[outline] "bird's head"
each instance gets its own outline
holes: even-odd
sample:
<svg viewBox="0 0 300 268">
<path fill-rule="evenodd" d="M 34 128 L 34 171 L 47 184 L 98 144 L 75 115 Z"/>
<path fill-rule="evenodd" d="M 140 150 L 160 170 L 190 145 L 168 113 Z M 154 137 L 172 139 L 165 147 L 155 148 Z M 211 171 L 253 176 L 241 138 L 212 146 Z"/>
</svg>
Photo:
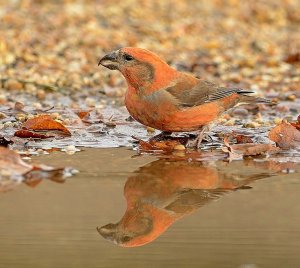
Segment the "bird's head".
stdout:
<svg viewBox="0 0 300 268">
<path fill-rule="evenodd" d="M 112 52 L 106 55 L 100 60 L 98 65 L 101 65 L 109 69 L 114 70 L 119 70 L 123 75 L 127 81 L 128 84 L 134 88 L 139 89 L 152 87 L 150 86 L 154 84 L 157 88 L 163 86 L 164 86 L 165 82 L 176 74 L 176 70 L 172 68 L 156 54 L 145 49 L 130 47 L 126 47 Z"/>
</svg>

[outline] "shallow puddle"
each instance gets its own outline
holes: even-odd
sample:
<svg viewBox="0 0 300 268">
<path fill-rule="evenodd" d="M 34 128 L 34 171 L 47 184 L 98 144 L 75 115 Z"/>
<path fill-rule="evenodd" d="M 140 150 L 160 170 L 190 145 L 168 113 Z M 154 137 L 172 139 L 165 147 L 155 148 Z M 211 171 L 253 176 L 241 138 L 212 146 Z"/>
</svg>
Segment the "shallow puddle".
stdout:
<svg viewBox="0 0 300 268">
<path fill-rule="evenodd" d="M 22 184 L 0 195 L 0 267 L 181 267 L 243 267 L 247 268 L 266 267 L 300 267 L 300 207 L 299 196 L 300 192 L 299 165 L 273 161 L 265 162 L 249 160 L 228 163 L 220 161 L 191 162 L 166 160 L 151 156 L 141 156 L 135 157 L 136 153 L 126 148 L 117 149 L 87 149 L 72 156 L 58 152 L 34 158 L 34 163 L 46 163 L 52 166 L 71 166 L 81 171 L 77 176 L 69 178 L 64 184 L 46 180 L 32 187 Z"/>
</svg>

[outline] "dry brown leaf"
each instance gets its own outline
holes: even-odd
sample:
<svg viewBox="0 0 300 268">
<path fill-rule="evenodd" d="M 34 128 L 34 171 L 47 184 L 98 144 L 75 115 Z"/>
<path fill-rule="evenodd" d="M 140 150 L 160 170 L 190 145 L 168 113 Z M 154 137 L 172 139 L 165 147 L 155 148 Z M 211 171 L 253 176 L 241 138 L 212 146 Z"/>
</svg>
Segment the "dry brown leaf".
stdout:
<svg viewBox="0 0 300 268">
<path fill-rule="evenodd" d="M 294 63 L 300 62 L 300 52 L 296 52 L 298 53 L 289 54 L 284 60 L 286 62 L 292 64 L 296 64 Z"/>
<path fill-rule="evenodd" d="M 81 119 L 82 119 L 88 116 L 92 110 L 90 109 L 91 110 L 82 111 L 84 110 L 76 112 L 77 116 Z"/>
<path fill-rule="evenodd" d="M 294 122 L 289 123 L 298 130 L 300 131 L 300 114 L 297 118 L 297 122 L 293 123 Z"/>
<path fill-rule="evenodd" d="M 299 148 L 300 146 L 300 131 L 289 123 L 285 121 L 282 122 L 282 123 L 276 126 L 272 129 L 270 130 L 269 135 L 268 134 L 270 140 L 274 141 L 278 147 L 285 149 L 295 148 Z"/>
<path fill-rule="evenodd" d="M 22 126 L 23 128 L 33 130 L 54 130 L 61 131 L 67 135 L 71 135 L 70 131 L 63 125 L 60 123 L 54 120 L 48 115 L 41 115 L 34 118 L 27 120 Z"/>
<path fill-rule="evenodd" d="M 248 136 L 241 134 L 239 134 L 233 131 L 232 134 L 232 135 L 236 140 L 238 144 L 253 143 L 252 139 Z"/>
<path fill-rule="evenodd" d="M 133 137 L 134 138 L 139 141 L 139 149 L 142 151 L 160 151 L 169 152 L 173 151 L 176 146 L 178 145 L 182 145 L 182 143 L 178 140 L 174 139 L 170 140 L 157 141 L 153 140 L 148 141 L 144 141 L 140 139 Z"/>
<path fill-rule="evenodd" d="M 280 150 L 271 144 L 258 144 L 254 143 L 240 144 L 236 144 L 230 145 L 229 142 L 229 138 L 225 136 L 224 141 L 225 147 L 222 148 L 223 151 L 229 153 L 230 158 L 231 160 L 235 159 L 239 159 L 243 157 L 244 156 L 253 156 L 265 154 L 270 153 L 275 153 L 279 151 Z"/>
<path fill-rule="evenodd" d="M 14 133 L 14 136 L 22 138 L 26 138 L 41 139 L 45 139 L 53 137 L 54 136 L 43 135 L 45 134 L 36 133 L 31 131 L 25 130 L 19 130 Z"/>
</svg>

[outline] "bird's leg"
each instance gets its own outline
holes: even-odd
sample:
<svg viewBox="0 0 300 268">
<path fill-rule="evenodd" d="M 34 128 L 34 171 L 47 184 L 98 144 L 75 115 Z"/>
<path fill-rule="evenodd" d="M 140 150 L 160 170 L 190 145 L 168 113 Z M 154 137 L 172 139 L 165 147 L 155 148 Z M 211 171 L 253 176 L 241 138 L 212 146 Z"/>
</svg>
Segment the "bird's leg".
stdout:
<svg viewBox="0 0 300 268">
<path fill-rule="evenodd" d="M 212 142 L 213 140 L 206 132 L 210 131 L 213 125 L 211 122 L 210 124 L 203 126 L 199 133 L 198 134 L 195 140 L 193 140 L 188 143 L 188 147 L 200 148 L 202 142 L 204 138 L 209 138 Z"/>
<path fill-rule="evenodd" d="M 197 137 L 195 141 L 196 143 L 196 147 L 199 148 L 200 148 L 202 142 L 204 138 L 209 137 L 209 138 L 212 142 L 212 139 L 206 132 L 210 130 L 210 129 L 209 125 L 207 125 L 203 127 Z"/>
<path fill-rule="evenodd" d="M 151 137 L 149 141 L 160 141 L 166 139 L 166 137 L 170 136 L 172 133 L 173 132 L 166 131 L 162 131 L 162 132 L 152 137 Z"/>
</svg>

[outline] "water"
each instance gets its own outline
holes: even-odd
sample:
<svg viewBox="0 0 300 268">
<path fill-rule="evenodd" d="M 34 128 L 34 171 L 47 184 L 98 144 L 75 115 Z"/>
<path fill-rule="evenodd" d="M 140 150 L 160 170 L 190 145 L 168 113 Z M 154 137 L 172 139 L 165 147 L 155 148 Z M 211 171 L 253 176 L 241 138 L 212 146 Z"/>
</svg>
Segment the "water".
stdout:
<svg viewBox="0 0 300 268">
<path fill-rule="evenodd" d="M 42 162 L 55 166 L 72 166 L 80 170 L 79 174 L 62 184 L 44 180 L 34 188 L 23 184 L 13 190 L 0 195 L 0 268 L 32 267 L 206 267 L 241 267 L 245 268 L 268 267 L 300 267 L 300 206 L 299 197 L 300 191 L 299 166 L 291 164 L 281 164 L 277 162 L 235 161 L 231 163 L 218 162 L 191 163 L 184 161 L 169 161 L 151 156 L 133 157 L 136 153 L 123 147 L 119 149 L 89 149 L 71 156 L 61 152 L 35 158 L 33 162 Z M 277 171 L 295 169 L 296 173 L 286 174 Z"/>
</svg>

